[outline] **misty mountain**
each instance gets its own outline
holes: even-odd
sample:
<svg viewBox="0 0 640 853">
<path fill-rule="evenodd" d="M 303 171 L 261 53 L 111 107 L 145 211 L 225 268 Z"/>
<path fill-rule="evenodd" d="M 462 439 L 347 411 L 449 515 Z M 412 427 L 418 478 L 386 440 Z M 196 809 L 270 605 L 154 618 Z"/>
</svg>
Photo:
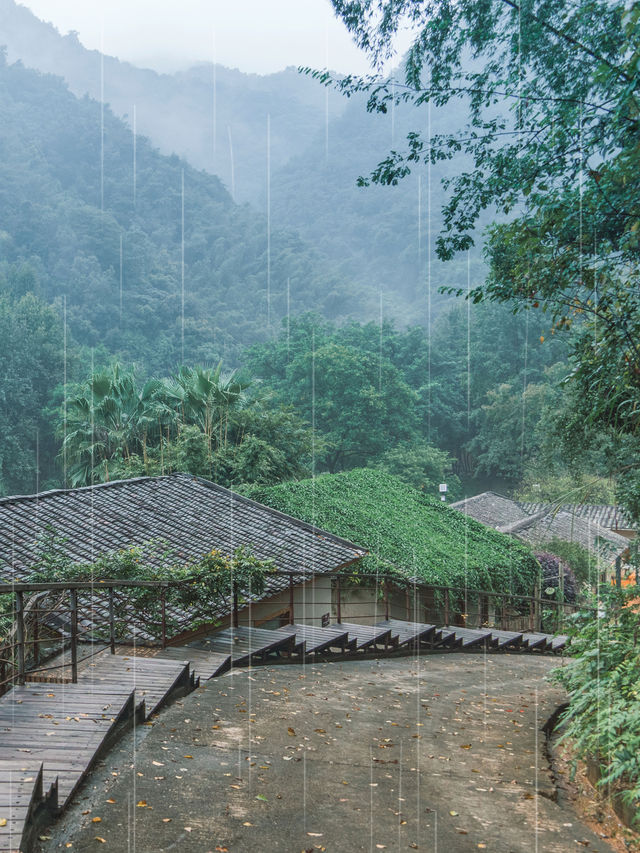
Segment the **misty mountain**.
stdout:
<svg viewBox="0 0 640 853">
<path fill-rule="evenodd" d="M 162 153 L 184 157 L 194 166 L 218 175 L 236 201 L 255 201 L 263 194 L 266 178 L 268 153 L 272 169 L 277 169 L 306 147 L 324 127 L 326 122 L 344 110 L 344 100 L 336 94 L 326 92 L 313 81 L 302 76 L 293 68 L 269 75 L 246 74 L 220 65 L 202 64 L 183 72 L 160 74 L 83 47 L 74 32 L 62 36 L 52 24 L 41 21 L 28 9 L 11 0 L 0 0 L 0 46 L 5 44 L 9 62 L 22 61 L 26 66 L 64 77 L 73 93 L 80 97 L 87 94 L 110 105 L 112 111 L 140 133 L 149 137 Z"/>
<path fill-rule="evenodd" d="M 158 371 L 184 361 L 234 360 L 246 345 L 267 338 L 285 313 L 312 309 L 334 318 L 374 313 L 365 293 L 331 272 L 321 257 L 292 231 L 268 230 L 266 219 L 247 205 L 236 205 L 218 178 L 196 169 L 176 156 L 161 155 L 145 138 L 134 138 L 129 126 L 88 96 L 78 100 L 59 78 L 5 62 L 0 53 L 0 269 L 21 269 L 20 286 L 65 309 L 71 333 L 80 344 L 102 347 Z"/>
<path fill-rule="evenodd" d="M 435 245 L 441 222 L 441 207 L 445 198 L 441 183 L 443 176 L 461 168 L 460 161 L 440 163 L 429 170 L 422 164 L 396 186 L 357 186 L 357 176 L 367 177 L 391 149 L 401 149 L 407 134 L 417 128 L 428 129 L 426 108 L 420 113 L 404 105 L 384 115 L 367 113 L 362 98 L 349 99 L 344 113 L 331 121 L 326 134 L 319 134 L 309 146 L 275 174 L 271 184 L 272 220 L 275 225 L 295 227 L 301 235 L 337 263 L 344 277 L 369 285 L 379 294 L 385 316 L 392 316 L 404 322 L 427 324 L 430 306 L 435 313 L 449 299 L 437 293 L 440 286 L 466 286 L 468 275 L 475 281 L 483 271 L 478 250 L 471 251 L 469 267 L 464 255 L 445 264 L 436 258 Z M 446 114 L 433 110 L 430 129 L 433 134 L 464 126 L 467 111 L 452 104 Z"/>
<path fill-rule="evenodd" d="M 177 74 L 158 74 L 84 48 L 73 33 L 63 36 L 12 0 L 0 0 L 0 44 L 6 43 L 8 59 L 63 76 L 73 93 L 100 98 L 133 127 L 144 134 L 163 152 L 184 156 L 191 164 L 218 176 L 236 200 L 247 200 L 278 228 L 293 228 L 320 252 L 337 272 L 370 293 L 386 315 L 405 321 L 427 323 L 429 306 L 437 311 L 444 299 L 437 292 L 439 285 L 466 285 L 469 270 L 466 257 L 445 265 L 435 259 L 435 238 L 439 228 L 443 174 L 460 163 L 434 166 L 429 177 L 424 166 L 396 187 L 357 188 L 357 176 L 368 173 L 392 147 L 401 147 L 407 131 L 427 127 L 427 111 L 418 114 L 409 107 L 399 107 L 387 115 L 367 115 L 363 97 L 347 100 L 291 68 L 277 74 L 262 76 L 205 64 Z M 466 110 L 451 104 L 443 114 L 433 109 L 432 132 L 440 132 L 466 123 Z M 470 271 L 473 282 L 484 272 L 478 252 L 471 253 Z"/>
</svg>

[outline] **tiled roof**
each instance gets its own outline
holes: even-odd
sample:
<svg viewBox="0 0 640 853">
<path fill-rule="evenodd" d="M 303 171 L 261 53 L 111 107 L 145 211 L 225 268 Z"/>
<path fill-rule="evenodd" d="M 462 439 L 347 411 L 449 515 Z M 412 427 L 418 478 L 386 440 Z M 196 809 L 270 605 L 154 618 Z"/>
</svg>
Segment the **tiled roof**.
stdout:
<svg viewBox="0 0 640 853">
<path fill-rule="evenodd" d="M 612 560 L 628 548 L 629 540 L 606 527 L 598 524 L 586 514 L 587 517 L 547 504 L 521 503 L 491 491 L 452 504 L 451 507 L 459 510 L 481 522 L 500 531 L 514 536 L 534 546 L 540 546 L 554 538 L 577 542 L 594 553 L 600 554 Z"/>
<path fill-rule="evenodd" d="M 614 530 L 619 529 L 629 529 L 633 526 L 622 507 L 613 505 L 593 504 L 563 504 L 555 509 L 592 521 L 603 527 Z M 544 503 L 526 502 L 520 502 L 520 505 L 530 516 L 549 509 L 550 505 Z"/>
<path fill-rule="evenodd" d="M 528 515 L 516 501 L 494 492 L 489 491 L 454 503 L 450 506 L 483 523 L 499 530 L 506 526 L 527 518 Z"/>
<path fill-rule="evenodd" d="M 209 481 L 186 474 L 117 481 L 73 490 L 57 490 L 30 496 L 0 498 L 0 581 L 23 578 L 37 553 L 37 542 L 51 526 L 56 535 L 67 540 L 63 547 L 75 562 L 88 562 L 101 554 L 157 540 L 165 542 L 174 557 L 186 560 L 200 557 L 214 548 L 230 554 L 241 545 L 250 546 L 258 559 L 272 558 L 281 571 L 325 573 L 354 561 L 367 553 L 352 543 L 232 492 Z"/>
<path fill-rule="evenodd" d="M 607 562 L 612 562 L 629 547 L 629 540 L 622 536 L 587 519 L 576 516 L 564 511 L 552 512 L 548 508 L 510 526 L 503 528 L 503 532 L 508 533 L 534 546 L 541 546 L 553 539 L 575 542 L 594 553 L 601 555 Z"/>
</svg>

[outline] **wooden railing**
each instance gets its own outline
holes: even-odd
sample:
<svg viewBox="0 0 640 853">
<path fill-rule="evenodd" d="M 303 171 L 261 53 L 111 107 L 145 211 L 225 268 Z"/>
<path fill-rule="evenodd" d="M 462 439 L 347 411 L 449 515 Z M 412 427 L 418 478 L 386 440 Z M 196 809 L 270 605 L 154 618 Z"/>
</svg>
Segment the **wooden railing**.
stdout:
<svg viewBox="0 0 640 853">
<path fill-rule="evenodd" d="M 171 587 L 190 582 L 116 580 L 107 579 L 99 582 L 21 583 L 0 585 L 0 597 L 13 596 L 12 626 L 0 647 L 0 694 L 14 683 L 23 684 L 28 677 L 62 669 L 76 682 L 80 661 L 108 648 L 114 654 L 118 643 L 131 641 L 132 636 L 139 642 L 163 648 L 190 624 L 193 614 L 171 612 L 168 619 L 167 594 Z M 567 615 L 580 606 L 541 596 L 539 587 L 530 595 L 428 584 L 418 579 L 403 579 L 395 575 L 343 571 L 333 575 L 278 571 L 269 574 L 264 598 L 283 595 L 288 605 L 288 622 L 320 622 L 329 615 L 336 621 L 365 621 L 394 617 L 416 622 L 562 633 Z M 210 624 L 215 624 L 222 612 L 235 627 L 239 624 L 240 614 L 257 605 L 259 599 L 249 595 L 234 583 L 232 594 L 212 607 Z M 295 590 L 299 585 L 321 583 L 326 590 L 328 578 L 330 583 L 327 601 L 314 597 L 315 612 L 301 612 L 301 604 L 296 605 Z M 128 603 L 127 595 L 132 589 L 151 591 L 150 606 L 139 612 Z M 55 662 L 61 652 L 68 654 L 63 663 Z"/>
</svg>

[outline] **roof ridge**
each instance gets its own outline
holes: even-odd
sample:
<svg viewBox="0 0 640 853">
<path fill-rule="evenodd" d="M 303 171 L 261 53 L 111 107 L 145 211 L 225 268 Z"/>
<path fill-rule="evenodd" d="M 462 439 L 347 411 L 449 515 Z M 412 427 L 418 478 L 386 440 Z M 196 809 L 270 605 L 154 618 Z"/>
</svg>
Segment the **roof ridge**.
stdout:
<svg viewBox="0 0 640 853">
<path fill-rule="evenodd" d="M 512 502 L 517 503 L 516 500 L 493 490 L 486 490 L 486 491 L 459 500 L 449 505 L 450 508 L 456 507 L 483 497 L 489 495 L 493 495 Z"/>
<path fill-rule="evenodd" d="M 12 495 L 0 497 L 0 505 L 28 501 L 38 501 L 61 495 L 65 495 L 124 485 L 140 482 L 151 481 L 156 481 L 178 476 L 189 477 L 193 475 L 183 472 L 171 472 L 167 474 L 114 480 L 84 486 L 52 489 L 25 495 Z"/>
</svg>

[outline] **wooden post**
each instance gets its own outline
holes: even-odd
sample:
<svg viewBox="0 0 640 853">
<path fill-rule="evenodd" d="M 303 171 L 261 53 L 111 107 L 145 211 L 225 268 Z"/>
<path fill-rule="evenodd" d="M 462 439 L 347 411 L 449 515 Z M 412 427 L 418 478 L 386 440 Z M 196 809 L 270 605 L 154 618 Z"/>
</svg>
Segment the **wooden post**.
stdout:
<svg viewBox="0 0 640 853">
<path fill-rule="evenodd" d="M 500 626 L 501 630 L 506 630 L 506 610 L 505 599 L 503 596 L 502 600 L 501 605 Z"/>
<path fill-rule="evenodd" d="M 34 666 L 37 667 L 39 663 L 39 633 L 38 610 L 37 605 L 34 609 L 34 616 L 33 639 L 34 639 L 33 646 L 34 662 Z"/>
<path fill-rule="evenodd" d="M 161 588 L 161 631 L 162 629 L 161 645 L 162 649 L 165 649 L 167 644 L 166 629 L 166 587 L 164 584 Z"/>
<path fill-rule="evenodd" d="M 237 628 L 239 624 L 238 619 L 238 590 L 236 581 L 234 579 L 233 584 L 233 627 Z"/>
<path fill-rule="evenodd" d="M 410 617 L 411 613 L 410 608 L 410 599 L 409 590 L 406 586 L 405 593 L 405 602 L 406 620 L 407 622 L 411 621 Z"/>
<path fill-rule="evenodd" d="M 385 621 L 388 621 L 390 617 L 390 613 L 389 590 L 389 581 L 385 579 L 384 585 L 385 607 Z"/>
<path fill-rule="evenodd" d="M 530 601 L 529 614 L 529 631 L 534 633 L 535 627 L 535 602 L 536 590 L 534 585 L 532 597 Z"/>
<path fill-rule="evenodd" d="M 559 628 L 562 630 L 564 624 L 565 602 L 565 579 L 564 570 L 561 563 L 559 565 L 559 600 L 561 603 Z"/>
<path fill-rule="evenodd" d="M 444 592 L 444 622 L 445 626 L 449 626 L 450 614 L 450 598 L 449 589 L 447 588 Z"/>
<path fill-rule="evenodd" d="M 109 629 L 109 636 L 110 650 L 112 655 L 115 655 L 115 625 L 114 602 L 114 590 L 111 586 L 108 591 Z"/>
<path fill-rule="evenodd" d="M 295 621 L 294 618 L 294 577 L 293 573 L 290 573 L 289 578 L 289 624 L 293 625 Z"/>
<path fill-rule="evenodd" d="M 16 633 L 17 647 L 18 669 L 18 682 L 21 686 L 25 684 L 25 636 L 24 613 L 24 594 L 21 592 L 16 592 Z"/>
<path fill-rule="evenodd" d="M 336 579 L 336 593 L 337 615 L 337 622 L 341 624 L 341 615 L 342 617 L 341 608 L 341 580 L 339 574 Z"/>
<path fill-rule="evenodd" d="M 77 622 L 77 591 L 74 589 L 70 589 L 70 607 L 71 629 L 71 661 L 72 683 L 77 683 L 78 679 L 77 640 L 78 623 Z"/>
</svg>

